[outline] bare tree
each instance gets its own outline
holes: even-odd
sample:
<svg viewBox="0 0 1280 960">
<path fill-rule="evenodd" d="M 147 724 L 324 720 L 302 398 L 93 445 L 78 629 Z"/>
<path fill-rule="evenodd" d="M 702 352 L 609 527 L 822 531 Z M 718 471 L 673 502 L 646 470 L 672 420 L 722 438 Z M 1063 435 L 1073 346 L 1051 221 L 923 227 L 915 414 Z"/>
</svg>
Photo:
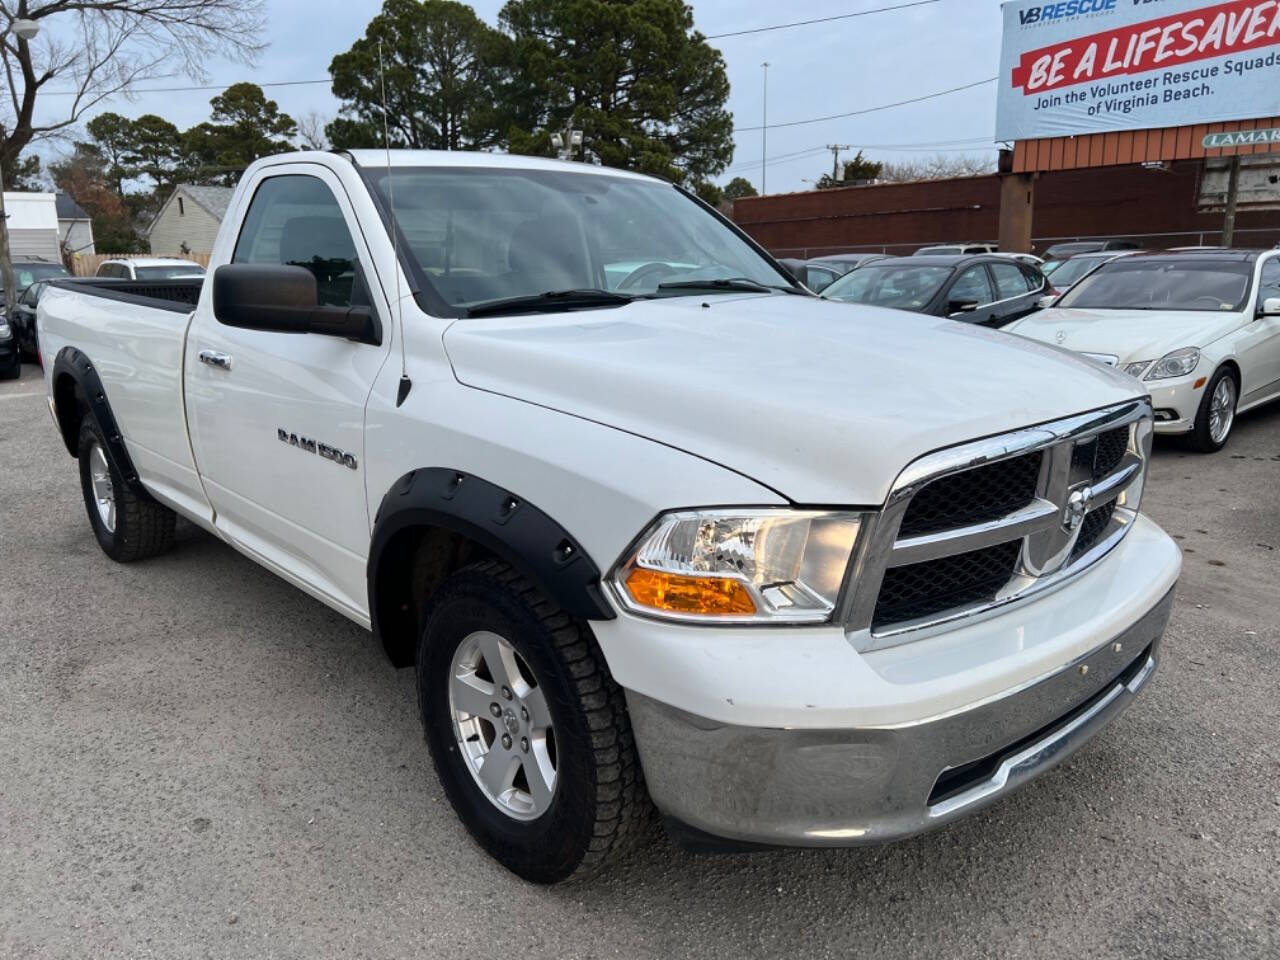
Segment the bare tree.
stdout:
<svg viewBox="0 0 1280 960">
<path fill-rule="evenodd" d="M 323 151 L 329 149 L 330 143 L 324 129 L 328 121 L 318 111 L 311 111 L 296 120 L 297 138 L 300 146 L 306 149 Z"/>
<path fill-rule="evenodd" d="M 203 64 L 216 53 L 249 64 L 262 52 L 263 0 L 48 0 L 0 0 L 0 60 L 9 88 L 0 105 L 0 167 L 11 170 L 22 150 L 34 141 L 56 137 L 108 98 L 127 94 L 138 82 L 179 73 L 202 80 L 206 75 Z M 14 20 L 35 20 L 42 30 L 32 42 L 18 37 L 11 29 Z M 35 122 L 35 108 L 40 95 L 61 105 L 57 111 L 41 110 L 46 119 Z"/>
<path fill-rule="evenodd" d="M 884 162 L 878 180 L 892 182 L 948 179 L 983 175 L 996 172 L 996 160 L 994 155 L 957 154 L 940 154 L 928 159 L 905 162 Z"/>
</svg>

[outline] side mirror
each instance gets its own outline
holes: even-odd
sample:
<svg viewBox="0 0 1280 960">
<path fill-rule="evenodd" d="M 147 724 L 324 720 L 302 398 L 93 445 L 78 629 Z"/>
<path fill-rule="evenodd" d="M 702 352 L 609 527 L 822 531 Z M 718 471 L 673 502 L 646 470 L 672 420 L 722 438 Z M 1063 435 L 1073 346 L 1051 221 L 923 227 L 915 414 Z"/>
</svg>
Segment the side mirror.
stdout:
<svg viewBox="0 0 1280 960">
<path fill-rule="evenodd" d="M 950 300 L 948 306 L 948 311 L 949 315 L 953 315 L 964 313 L 971 313 L 977 310 L 979 305 L 977 301 L 971 300 Z"/>
<path fill-rule="evenodd" d="M 216 319 L 227 326 L 283 333 L 312 333 L 343 338 L 374 345 L 381 345 L 381 328 L 373 312 L 369 307 L 340 307 L 319 305 L 316 277 L 308 269 L 296 266 L 273 265 L 229 264 L 218 267 L 213 274 L 213 308 Z"/>
<path fill-rule="evenodd" d="M 1261 315 L 1265 317 L 1271 317 L 1280 316 L 1280 297 L 1271 297 L 1265 299 L 1262 306 Z"/>
</svg>

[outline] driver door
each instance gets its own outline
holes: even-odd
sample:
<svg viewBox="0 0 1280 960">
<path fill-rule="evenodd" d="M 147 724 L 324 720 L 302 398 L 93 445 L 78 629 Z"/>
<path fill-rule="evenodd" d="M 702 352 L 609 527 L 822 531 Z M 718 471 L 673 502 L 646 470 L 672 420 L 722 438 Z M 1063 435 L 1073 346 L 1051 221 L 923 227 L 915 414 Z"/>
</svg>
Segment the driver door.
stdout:
<svg viewBox="0 0 1280 960">
<path fill-rule="evenodd" d="M 1280 298 L 1280 255 L 1273 255 L 1262 264 L 1254 309 L 1256 313 L 1253 321 L 1246 329 L 1246 337 L 1240 345 L 1243 381 L 1240 402 L 1242 406 L 1276 396 L 1280 396 L 1280 317 L 1262 315 L 1263 305 L 1267 299 Z"/>
<path fill-rule="evenodd" d="M 231 259 L 233 263 L 304 266 L 316 275 L 320 304 L 334 306 L 372 306 L 386 332 L 379 346 L 313 333 L 300 334 L 237 328 L 221 324 L 213 314 L 211 297 L 204 297 L 193 322 L 187 353 L 186 371 L 193 442 L 205 493 L 216 512 L 215 526 L 240 547 L 298 585 L 359 620 L 367 617 L 366 557 L 371 533 L 364 479 L 364 422 L 367 397 L 389 353 L 390 311 L 377 284 L 366 283 L 363 265 L 372 262 L 346 193 L 335 174 L 311 164 L 291 164 L 270 168 L 257 175 Z"/>
</svg>

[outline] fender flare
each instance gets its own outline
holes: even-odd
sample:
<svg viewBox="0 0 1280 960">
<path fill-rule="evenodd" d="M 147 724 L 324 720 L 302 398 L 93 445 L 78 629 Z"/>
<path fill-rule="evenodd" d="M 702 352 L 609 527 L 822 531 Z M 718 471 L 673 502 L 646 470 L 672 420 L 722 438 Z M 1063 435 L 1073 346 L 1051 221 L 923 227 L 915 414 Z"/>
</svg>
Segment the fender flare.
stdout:
<svg viewBox="0 0 1280 960">
<path fill-rule="evenodd" d="M 379 589 L 383 579 L 381 567 L 389 544 L 403 529 L 423 527 L 441 528 L 470 539 L 508 563 L 536 583 L 569 614 L 587 620 L 611 620 L 617 616 L 603 595 L 600 568 L 567 530 L 545 512 L 513 492 L 460 470 L 445 468 L 425 468 L 409 472 L 398 479 L 382 499 L 375 518 L 367 569 L 369 604 L 373 632 L 390 654 L 393 632 L 402 618 Z"/>
<path fill-rule="evenodd" d="M 79 432 L 80 420 L 73 415 L 74 411 L 66 409 L 65 396 L 61 403 L 59 386 L 64 376 L 71 378 L 86 405 L 88 414 L 95 419 L 106 440 L 105 452 L 113 467 L 134 494 L 147 501 L 153 499 L 143 486 L 126 447 L 97 370 L 87 356 L 76 347 L 64 346 L 59 352 L 53 365 L 54 406 L 58 427 L 68 453 L 75 459 L 79 454 Z"/>
</svg>

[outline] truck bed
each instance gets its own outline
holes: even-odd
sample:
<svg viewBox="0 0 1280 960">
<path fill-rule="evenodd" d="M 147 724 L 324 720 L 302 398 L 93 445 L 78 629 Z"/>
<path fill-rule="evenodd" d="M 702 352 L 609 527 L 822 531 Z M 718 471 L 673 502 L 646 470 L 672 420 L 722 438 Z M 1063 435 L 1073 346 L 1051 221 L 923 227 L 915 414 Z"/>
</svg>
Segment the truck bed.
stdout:
<svg viewBox="0 0 1280 960">
<path fill-rule="evenodd" d="M 125 280 L 95 277 L 91 278 L 65 278 L 52 281 L 52 285 L 74 290 L 79 293 L 183 313 L 190 313 L 197 304 L 205 278 L 178 279 L 164 281 L 142 280 Z"/>
</svg>

